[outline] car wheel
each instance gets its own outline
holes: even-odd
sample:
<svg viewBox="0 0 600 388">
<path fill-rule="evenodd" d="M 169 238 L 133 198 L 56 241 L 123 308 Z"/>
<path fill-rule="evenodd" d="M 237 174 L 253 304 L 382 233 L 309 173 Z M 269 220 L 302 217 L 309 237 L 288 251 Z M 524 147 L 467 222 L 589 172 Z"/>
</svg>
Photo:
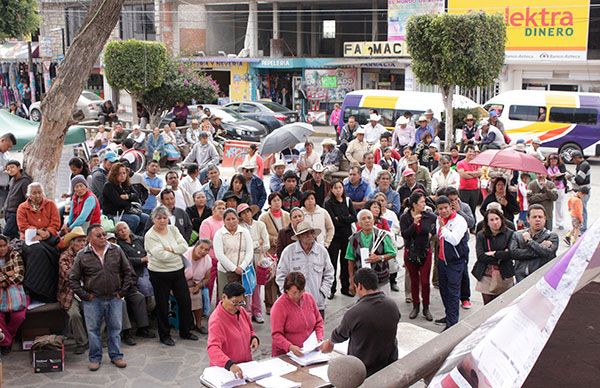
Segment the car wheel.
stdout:
<svg viewBox="0 0 600 388">
<path fill-rule="evenodd" d="M 37 109 L 33 109 L 30 113 L 30 118 L 32 121 L 39 122 L 41 121 L 41 117 L 42 117 L 41 113 L 42 112 Z"/>
<path fill-rule="evenodd" d="M 582 149 L 578 144 L 574 143 L 567 143 L 563 145 L 559 148 L 559 153 L 565 163 L 572 163 L 572 158 L 571 154 L 576 151 L 582 152 Z"/>
</svg>

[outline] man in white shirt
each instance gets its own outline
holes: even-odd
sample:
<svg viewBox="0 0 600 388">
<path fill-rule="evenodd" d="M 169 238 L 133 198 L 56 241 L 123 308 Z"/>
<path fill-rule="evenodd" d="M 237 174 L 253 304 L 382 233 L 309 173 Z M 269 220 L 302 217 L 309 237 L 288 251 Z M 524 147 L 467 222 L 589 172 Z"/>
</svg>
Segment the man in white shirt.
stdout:
<svg viewBox="0 0 600 388">
<path fill-rule="evenodd" d="M 415 130 L 414 126 L 409 125 L 411 121 L 405 116 L 400 116 L 396 122 L 396 126 L 392 138 L 392 147 L 402 153 L 405 146 L 413 147 L 415 143 Z"/>
<path fill-rule="evenodd" d="M 174 191 L 175 195 L 175 206 L 183 210 L 186 210 L 186 208 L 194 204 L 193 197 L 184 189 L 179 186 L 180 182 L 178 173 L 175 171 L 168 171 L 165 176 L 166 184 L 166 188 L 169 188 Z"/>
<path fill-rule="evenodd" d="M 180 186 L 183 189 L 193 196 L 193 194 L 197 192 L 202 190 L 202 185 L 199 179 L 200 172 L 197 164 L 191 164 L 186 167 L 187 175 L 181 179 Z"/>
<path fill-rule="evenodd" d="M 374 113 L 369 116 L 369 122 L 364 126 L 365 132 L 365 139 L 368 144 L 372 145 L 378 142 L 382 134 L 388 130 L 379 123 L 381 117 Z"/>
<path fill-rule="evenodd" d="M 362 170 L 361 176 L 365 182 L 369 184 L 371 191 L 375 191 L 376 187 L 376 183 L 377 177 L 382 168 L 380 165 L 374 163 L 374 156 L 373 152 L 369 151 L 364 154 L 364 162 L 365 164 Z"/>
<path fill-rule="evenodd" d="M 439 188 L 444 188 L 453 187 L 457 189 L 459 188 L 460 176 L 455 170 L 451 169 L 451 159 L 447 156 L 442 156 L 440 160 L 440 169 L 432 175 L 432 183 L 431 192 L 436 193 Z"/>
<path fill-rule="evenodd" d="M 542 141 L 537 138 L 532 141 L 531 146 L 532 147 L 527 150 L 527 153 L 532 155 L 538 159 L 543 162 L 545 161 L 545 156 L 542 152 L 541 149 Z"/>
</svg>

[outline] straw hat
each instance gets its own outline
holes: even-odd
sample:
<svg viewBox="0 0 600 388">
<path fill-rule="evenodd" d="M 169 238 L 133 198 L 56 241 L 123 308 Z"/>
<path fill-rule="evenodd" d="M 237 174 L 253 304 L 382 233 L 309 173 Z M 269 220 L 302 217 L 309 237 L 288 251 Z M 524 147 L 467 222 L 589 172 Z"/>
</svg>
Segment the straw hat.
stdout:
<svg viewBox="0 0 600 388">
<path fill-rule="evenodd" d="M 239 217 L 244 211 L 249 210 L 252 212 L 252 216 L 254 216 L 260 210 L 257 205 L 249 205 L 245 203 L 243 203 L 238 205 L 236 210 Z"/>
<path fill-rule="evenodd" d="M 247 161 L 244 163 L 239 167 L 238 168 L 238 172 L 240 172 L 240 173 L 244 170 L 256 170 L 257 167 L 255 163 L 248 161 Z"/>
<path fill-rule="evenodd" d="M 410 120 L 404 116 L 401 116 L 397 119 L 396 124 L 402 125 L 406 125 L 408 124 Z"/>
<path fill-rule="evenodd" d="M 315 237 L 319 235 L 321 231 L 319 229 L 312 227 L 310 223 L 306 221 L 303 221 L 299 223 L 295 229 L 295 233 L 293 237 L 292 235 L 292 240 L 297 241 L 298 239 L 297 237 L 302 234 L 312 231 L 315 233 Z"/>
<path fill-rule="evenodd" d="M 315 163 L 312 168 L 309 168 L 309 172 L 315 172 L 320 173 L 325 171 L 325 169 L 323 165 L 319 162 L 317 163 Z"/>
<path fill-rule="evenodd" d="M 381 116 L 377 115 L 379 114 L 372 113 L 374 114 L 370 114 L 369 119 L 369 121 L 379 121 L 381 120 Z"/>
<path fill-rule="evenodd" d="M 69 246 L 70 242 L 74 239 L 80 237 L 87 237 L 86 234 L 80 226 L 76 226 L 78 227 L 73 228 L 70 232 L 63 237 L 63 240 L 66 246 Z"/>
<path fill-rule="evenodd" d="M 330 138 L 327 138 L 322 141 L 322 146 L 329 145 L 336 146 L 336 142 L 335 140 Z"/>
</svg>

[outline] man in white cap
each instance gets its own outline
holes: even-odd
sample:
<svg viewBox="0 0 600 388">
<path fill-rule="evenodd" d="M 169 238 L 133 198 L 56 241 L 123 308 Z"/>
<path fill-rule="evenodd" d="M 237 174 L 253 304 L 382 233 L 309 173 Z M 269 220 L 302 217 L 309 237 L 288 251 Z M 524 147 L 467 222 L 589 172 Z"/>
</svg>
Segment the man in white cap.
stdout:
<svg viewBox="0 0 600 388">
<path fill-rule="evenodd" d="M 200 138 L 200 133 L 201 131 L 199 121 L 196 119 L 192 119 L 190 128 L 188 128 L 186 135 L 186 141 L 192 146 L 199 142 Z"/>
<path fill-rule="evenodd" d="M 369 152 L 369 144 L 365 140 L 365 128 L 358 128 L 355 132 L 356 138 L 349 143 L 345 155 L 349 162 L 353 165 L 359 165 L 363 163 L 365 153 Z"/>
<path fill-rule="evenodd" d="M 372 145 L 378 142 L 381 135 L 388 130 L 378 122 L 382 119 L 377 113 L 372 113 L 369 117 L 369 122 L 364 126 L 365 134 L 365 139 L 368 144 Z"/>
<path fill-rule="evenodd" d="M 316 237 L 321 231 L 312 227 L 309 222 L 303 221 L 297 225 L 294 236 L 291 238 L 296 241 L 284 249 L 279 260 L 276 275 L 276 282 L 281 292 L 284 292 L 283 287 L 286 276 L 291 272 L 300 272 L 306 277 L 306 291 L 310 293 L 314 298 L 321 314 L 323 317 L 326 303 L 326 299 L 330 294 L 332 285 L 334 278 L 334 270 L 326 248 L 321 244 L 316 241 Z"/>
<path fill-rule="evenodd" d="M 146 135 L 141 129 L 140 125 L 135 124 L 132 128 L 132 132 L 127 136 L 128 139 L 132 139 L 134 142 L 133 147 L 137 150 L 145 150 L 146 146 L 145 139 L 146 139 Z"/>
<path fill-rule="evenodd" d="M 529 148 L 527 152 L 527 153 L 532 155 L 536 157 L 538 159 L 543 162 L 545 161 L 545 157 L 542 151 L 541 150 L 542 141 L 538 138 L 537 138 L 532 141 L 530 150 Z"/>
<path fill-rule="evenodd" d="M 421 115 L 418 120 L 417 122 L 419 126 L 416 130 L 415 136 L 415 140 L 416 144 L 420 143 L 421 141 L 422 136 L 427 132 L 431 133 L 432 139 L 435 137 L 434 130 L 428 123 L 428 121 L 425 115 Z"/>
<path fill-rule="evenodd" d="M 270 192 L 280 192 L 283 187 L 283 176 L 285 172 L 286 163 L 282 160 L 278 160 L 271 166 L 272 172 L 270 176 L 270 183 L 269 181 Z"/>
<path fill-rule="evenodd" d="M 103 198 L 102 194 L 104 186 L 107 180 L 108 172 L 111 168 L 113 164 L 119 160 L 117 154 L 111 151 L 107 151 L 104 156 L 104 159 L 101 165 L 93 171 L 91 176 L 90 183 L 90 187 L 92 191 L 96 196 L 102 205 Z"/>
<path fill-rule="evenodd" d="M 336 142 L 332 139 L 326 138 L 322 143 L 323 152 L 321 156 L 321 162 L 324 167 L 325 174 L 331 174 L 338 171 L 341 157 L 341 154 L 339 150 L 336 146 Z"/>
<path fill-rule="evenodd" d="M 482 151 L 489 149 L 500 149 L 505 147 L 506 143 L 504 137 L 502 133 L 499 129 L 494 126 L 489 124 L 488 120 L 484 119 L 480 123 L 478 127 L 480 131 Z"/>
<path fill-rule="evenodd" d="M 302 193 L 310 190 L 315 192 L 315 198 L 317 205 L 323 207 L 325 199 L 327 198 L 330 192 L 331 188 L 331 183 L 324 179 L 324 175 L 325 169 L 323 165 L 319 161 L 310 170 L 312 177 L 311 179 L 304 182 L 301 188 Z"/>
<path fill-rule="evenodd" d="M 397 150 L 402 152 L 405 146 L 414 147 L 415 141 L 415 128 L 409 125 L 410 121 L 405 115 L 400 116 L 396 122 L 396 126 L 392 138 L 392 147 Z"/>
<path fill-rule="evenodd" d="M 256 175 L 254 173 L 256 170 L 256 166 L 254 163 L 248 162 L 240 166 L 239 170 L 244 177 L 246 181 L 246 185 L 251 197 L 251 205 L 256 205 L 261 210 L 266 202 L 267 196 L 263 181 Z"/>
</svg>

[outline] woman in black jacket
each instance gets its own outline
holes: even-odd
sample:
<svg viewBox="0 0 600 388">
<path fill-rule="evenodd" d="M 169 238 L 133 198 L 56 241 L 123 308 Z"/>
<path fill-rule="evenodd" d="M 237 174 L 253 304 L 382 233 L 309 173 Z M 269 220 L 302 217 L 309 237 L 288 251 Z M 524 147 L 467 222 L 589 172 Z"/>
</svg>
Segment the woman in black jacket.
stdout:
<svg viewBox="0 0 600 388">
<path fill-rule="evenodd" d="M 430 273 L 432 262 L 432 252 L 430 240 L 435 230 L 436 216 L 431 212 L 426 210 L 426 195 L 421 191 L 414 191 L 409 198 L 409 206 L 400 219 L 400 230 L 405 242 L 404 255 L 405 266 L 409 274 L 411 282 L 411 290 L 413 309 L 409 315 L 409 319 L 414 319 L 419 315 L 420 305 L 419 288 L 423 302 L 423 314 L 428 321 L 432 321 L 433 318 L 429 310 L 430 294 Z"/>
<path fill-rule="evenodd" d="M 514 232 L 506 227 L 505 219 L 501 211 L 494 209 L 489 209 L 484 216 L 484 221 L 483 230 L 478 233 L 476 237 L 476 248 L 477 260 L 472 271 L 473 276 L 478 280 L 476 290 L 482 293 L 483 301 L 485 305 L 514 285 L 514 277 L 515 273 L 513 263 L 509 249 L 509 245 Z"/>
<path fill-rule="evenodd" d="M 352 234 L 352 223 L 356 222 L 356 212 L 350 198 L 346 197 L 343 185 L 341 181 L 335 180 L 332 184 L 331 192 L 323 205 L 330 215 L 334 225 L 335 230 L 333 240 L 328 248 L 328 252 L 333 266 L 336 272 L 338 260 L 338 256 L 340 256 L 340 270 L 341 292 L 343 295 L 352 296 L 349 291 L 350 286 L 349 281 L 348 264 L 345 255 L 349 238 Z M 333 282 L 329 299 L 332 299 L 336 291 L 337 281 L 337 272 Z"/>
<path fill-rule="evenodd" d="M 103 214 L 106 215 L 116 221 L 120 220 L 126 222 L 134 234 L 142 236 L 149 216 L 141 211 L 141 207 L 138 195 L 131 185 L 129 179 L 129 175 L 126 167 L 121 163 L 116 163 L 112 165 L 102 192 L 103 197 L 102 208 Z"/>
<path fill-rule="evenodd" d="M 212 215 L 212 210 L 206 206 L 207 202 L 206 194 L 202 190 L 197 192 L 193 194 L 194 205 L 187 208 L 186 211 L 192 223 L 193 230 L 198 234 L 201 225 L 203 221 Z"/>
<path fill-rule="evenodd" d="M 488 203 L 495 202 L 500 203 L 500 204 L 504 213 L 504 217 L 512 221 L 514 219 L 514 215 L 518 214 L 520 210 L 519 204 L 513 194 L 508 191 L 506 179 L 503 177 L 497 177 L 492 182 L 491 190 L 483 202 L 480 209 L 481 214 L 485 215 Z"/>
</svg>

